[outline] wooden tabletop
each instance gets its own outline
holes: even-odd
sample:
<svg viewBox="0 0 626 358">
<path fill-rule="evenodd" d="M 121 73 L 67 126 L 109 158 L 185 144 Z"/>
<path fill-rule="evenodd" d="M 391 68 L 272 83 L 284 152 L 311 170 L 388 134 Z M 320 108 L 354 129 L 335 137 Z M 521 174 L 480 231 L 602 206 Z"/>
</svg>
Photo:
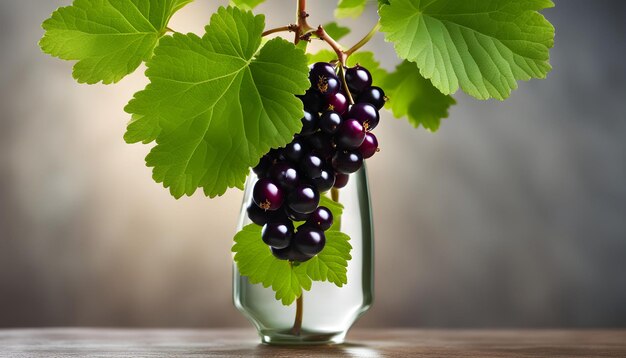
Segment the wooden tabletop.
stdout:
<svg viewBox="0 0 626 358">
<path fill-rule="evenodd" d="M 32 329 L 0 330 L 0 357 L 206 357 L 333 357 L 512 357 L 626 357 L 626 330 L 430 330 L 396 329 L 355 330 L 350 333 L 346 344 L 333 346 L 281 347 L 261 345 L 255 331 L 246 329 L 184 330 L 154 330 L 88 329 L 82 328 L 56 329 Z"/>
</svg>

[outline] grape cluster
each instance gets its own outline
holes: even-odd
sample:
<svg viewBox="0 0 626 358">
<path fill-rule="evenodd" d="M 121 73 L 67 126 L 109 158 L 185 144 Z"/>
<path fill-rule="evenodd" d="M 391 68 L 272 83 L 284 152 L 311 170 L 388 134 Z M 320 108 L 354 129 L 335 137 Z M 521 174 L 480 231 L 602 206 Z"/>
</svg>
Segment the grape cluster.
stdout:
<svg viewBox="0 0 626 358">
<path fill-rule="evenodd" d="M 248 217 L 256 224 L 262 226 L 262 240 L 269 245 L 274 256 L 280 259 L 301 262 L 307 261 L 323 250 L 326 240 L 324 232 L 332 226 L 333 217 L 330 209 L 319 205 L 321 194 L 333 188 L 342 188 L 347 184 L 350 174 L 360 169 L 364 160 L 374 155 L 378 150 L 378 140 L 371 131 L 380 123 L 379 110 L 386 104 L 383 90 L 372 85 L 371 73 L 359 65 L 345 69 L 345 81 L 356 104 L 349 106 L 346 92 L 332 64 L 319 62 L 311 65 L 309 76 L 311 87 L 305 94 L 299 97 L 304 105 L 303 128 L 285 148 L 271 149 L 253 170 L 259 179 L 253 189 L 253 201 L 247 208 Z M 296 229 L 293 222 L 305 222 Z"/>
</svg>

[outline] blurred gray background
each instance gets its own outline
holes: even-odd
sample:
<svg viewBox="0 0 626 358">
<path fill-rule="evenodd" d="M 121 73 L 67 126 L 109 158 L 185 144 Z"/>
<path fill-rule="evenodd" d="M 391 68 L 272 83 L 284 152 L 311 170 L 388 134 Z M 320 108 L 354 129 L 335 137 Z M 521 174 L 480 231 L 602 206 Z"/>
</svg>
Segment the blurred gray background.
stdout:
<svg viewBox="0 0 626 358">
<path fill-rule="evenodd" d="M 459 93 L 455 97 L 459 101 L 436 134 L 414 129 L 406 122 L 386 116 L 377 131 L 383 151 L 369 162 L 376 230 L 376 304 L 358 324 L 364 326 L 485 327 L 551 327 L 626 326 L 626 1 L 593 1 L 563 0 L 545 13 L 557 29 L 556 45 L 552 53 L 553 70 L 547 80 L 521 83 L 509 100 L 479 102 Z M 70 4 L 70 0 L 0 0 L 0 326 L 249 326 L 231 304 L 231 245 L 242 195 L 237 189 L 214 201 L 200 195 L 175 201 L 161 186 L 154 183 L 143 159 L 150 147 L 124 144 L 122 137 L 129 117 L 121 110 L 129 98 L 147 83 L 141 70 L 114 86 L 80 86 L 71 79 L 71 64 L 41 54 L 37 46 L 41 22 L 57 7 Z M 175 16 L 172 27 L 182 32 L 200 32 L 214 10 L 226 1 L 198 0 Z M 269 14 L 269 27 L 292 22 L 293 6 L 282 0 L 269 0 L 257 10 Z M 310 1 L 311 23 L 324 23 L 330 19 L 335 1 Z M 356 30 L 344 43 L 356 42 L 375 21 L 373 5 L 361 21 L 343 21 Z M 368 48 L 377 51 L 387 69 L 396 64 L 391 48 L 379 35 Z"/>
</svg>

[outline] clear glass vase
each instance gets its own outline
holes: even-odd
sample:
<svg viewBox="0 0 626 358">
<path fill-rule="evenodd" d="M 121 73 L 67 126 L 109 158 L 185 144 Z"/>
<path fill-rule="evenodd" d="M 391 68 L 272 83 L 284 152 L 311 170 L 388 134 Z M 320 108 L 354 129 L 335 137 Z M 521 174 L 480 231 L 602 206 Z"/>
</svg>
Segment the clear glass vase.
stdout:
<svg viewBox="0 0 626 358">
<path fill-rule="evenodd" d="M 264 344 L 318 344 L 343 343 L 348 331 L 358 318 L 368 310 L 373 301 L 373 269 L 374 259 L 373 232 L 367 174 L 365 167 L 351 175 L 348 184 L 339 191 L 339 202 L 345 206 L 341 221 L 341 231 L 350 236 L 350 242 L 353 247 L 347 270 L 348 283 L 340 288 L 329 282 L 314 282 L 310 291 L 303 291 L 302 301 L 286 306 L 276 300 L 274 291 L 270 288 L 265 288 L 260 284 L 251 284 L 246 277 L 239 274 L 236 264 L 233 264 L 233 296 L 235 307 L 248 318 L 256 328 Z M 246 214 L 246 207 L 251 201 L 252 189 L 257 179 L 253 172 L 248 178 L 245 188 L 243 203 L 238 226 L 238 230 L 251 223 Z M 298 304 L 302 304 L 301 329 L 294 329 Z"/>
</svg>

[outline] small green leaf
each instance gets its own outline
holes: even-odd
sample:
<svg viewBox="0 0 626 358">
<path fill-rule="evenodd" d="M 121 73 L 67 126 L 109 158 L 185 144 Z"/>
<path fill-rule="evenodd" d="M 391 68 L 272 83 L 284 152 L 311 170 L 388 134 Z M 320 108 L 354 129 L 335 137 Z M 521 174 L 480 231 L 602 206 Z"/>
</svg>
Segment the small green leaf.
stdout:
<svg viewBox="0 0 626 358">
<path fill-rule="evenodd" d="M 351 32 L 349 28 L 338 25 L 336 22 L 330 22 L 323 26 L 323 27 L 327 34 L 331 36 L 334 40 L 339 41 Z"/>
<path fill-rule="evenodd" d="M 289 305 L 302 294 L 302 289 L 309 290 L 311 286 L 311 280 L 304 269 L 296 267 L 292 267 L 288 261 L 278 259 L 273 256 L 269 247 L 261 240 L 261 227 L 255 224 L 251 224 L 244 227 L 234 238 L 235 243 L 232 250 L 235 254 L 234 259 L 237 265 L 240 274 L 248 277 L 249 281 L 254 284 L 260 283 L 265 287 L 271 287 L 276 293 L 276 299 L 281 300 L 284 305 Z"/>
<path fill-rule="evenodd" d="M 435 131 L 439 128 L 441 119 L 448 117 L 448 110 L 450 106 L 456 103 L 451 96 L 443 94 L 433 86 L 431 82 L 421 76 L 417 67 L 414 63 L 404 61 L 396 68 L 395 72 L 389 74 L 381 84 L 387 95 L 390 99 L 387 103 L 387 107 L 391 109 L 395 117 L 401 118 L 406 116 L 409 122 L 416 128 L 421 125 L 428 130 Z"/>
<path fill-rule="evenodd" d="M 323 251 L 308 261 L 301 264 L 299 268 L 305 269 L 309 277 L 314 281 L 328 281 L 340 287 L 347 283 L 347 269 L 348 263 L 352 258 L 350 254 L 352 247 L 349 242 L 349 236 L 339 231 L 330 229 L 325 233 L 326 239 L 326 244 Z"/>
<path fill-rule="evenodd" d="M 168 23 L 173 14 L 192 0 L 135 0 L 131 1 L 113 0 L 75 0 L 73 5 L 59 8 L 42 25 L 46 32 L 40 42 L 40 46 L 43 52 L 62 59 L 78 61 L 74 67 L 73 76 L 80 83 L 94 84 L 99 82 L 109 84 L 117 82 L 137 68 L 144 61 L 150 57 L 160 38 L 165 32 Z"/>
<path fill-rule="evenodd" d="M 517 87 L 517 80 L 528 80 L 532 78 L 545 78 L 551 67 L 549 63 L 549 50 L 554 44 L 554 28 L 538 11 L 555 5 L 549 0 L 498 0 L 488 1 L 442 0 L 421 1 L 411 0 L 389 0 L 387 5 L 382 5 L 379 11 L 382 29 L 388 41 L 392 42 L 399 57 L 417 63 L 422 76 L 432 81 L 433 85 L 445 94 L 452 94 L 460 87 L 468 94 L 479 99 L 496 98 L 501 100 L 509 96 L 511 91 Z"/>
<path fill-rule="evenodd" d="M 137 93 L 125 108 L 134 118 L 125 137 L 130 142 L 148 142 L 155 139 L 157 144 L 146 158 L 147 165 L 154 168 L 152 177 L 165 185 L 176 198 L 193 194 L 200 186 L 206 195 L 212 197 L 223 194 L 229 187 L 242 188 L 250 167 L 256 165 L 260 157 L 270 149 L 286 145 L 301 128 L 302 103 L 295 95 L 304 93 L 309 86 L 307 61 L 304 52 L 285 40 L 278 38 L 270 40 L 259 50 L 265 17 L 230 7 L 222 7 L 213 16 L 204 36 L 175 34 L 171 37 L 164 37 L 155 51 L 154 57 L 147 63 L 148 69 L 146 73 L 151 82 L 144 90 Z"/>
<path fill-rule="evenodd" d="M 328 281 L 340 287 L 347 283 L 347 270 L 348 262 L 351 258 L 350 252 L 352 248 L 349 242 L 350 238 L 345 234 L 338 231 L 339 225 L 343 211 L 343 205 L 323 196 L 319 205 L 327 207 L 332 213 L 335 223 L 325 234 L 326 238 L 326 244 L 322 252 L 306 262 L 292 265 L 287 261 L 277 259 L 272 254 L 269 248 L 261 239 L 261 227 L 255 224 L 246 225 L 235 237 L 232 250 L 235 254 L 234 258 L 240 274 L 248 277 L 249 281 L 254 284 L 261 283 L 265 288 L 271 287 L 276 293 L 275 297 L 285 305 L 289 305 L 302 294 L 302 290 L 310 290 L 312 281 Z"/>
<path fill-rule="evenodd" d="M 367 4 L 367 0 L 340 0 L 335 11 L 335 16 L 338 18 L 344 18 L 349 17 L 356 18 L 360 16 L 363 12 Z"/>
<path fill-rule="evenodd" d="M 238 7 L 244 10 L 251 10 L 262 3 L 266 1 L 264 0 L 231 0 L 231 5 L 237 6 Z"/>
</svg>

